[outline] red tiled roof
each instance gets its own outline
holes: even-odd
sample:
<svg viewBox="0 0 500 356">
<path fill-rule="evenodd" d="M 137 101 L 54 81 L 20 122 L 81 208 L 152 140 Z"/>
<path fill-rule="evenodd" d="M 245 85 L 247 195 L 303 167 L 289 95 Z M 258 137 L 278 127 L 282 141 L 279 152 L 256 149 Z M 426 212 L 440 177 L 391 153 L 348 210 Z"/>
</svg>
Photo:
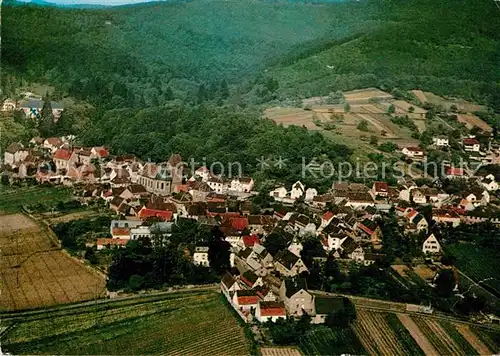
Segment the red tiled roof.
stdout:
<svg viewBox="0 0 500 356">
<path fill-rule="evenodd" d="M 463 143 L 466 145 L 474 145 L 479 144 L 479 141 L 477 139 L 473 138 L 467 138 L 463 140 Z"/>
<path fill-rule="evenodd" d="M 108 150 L 106 148 L 102 147 L 94 147 L 94 148 L 96 152 L 101 158 L 103 157 L 107 157 L 109 154 Z"/>
<path fill-rule="evenodd" d="M 325 221 L 329 221 L 334 217 L 334 213 L 333 213 L 329 211 L 325 213 L 322 217 L 323 220 Z"/>
<path fill-rule="evenodd" d="M 260 242 L 260 240 L 256 234 L 248 236 L 243 236 L 243 242 L 246 247 L 251 247 Z"/>
<path fill-rule="evenodd" d="M 387 192 L 388 190 L 388 184 L 385 182 L 375 182 L 375 191 L 378 192 Z"/>
<path fill-rule="evenodd" d="M 460 168 L 457 168 L 452 167 L 448 168 L 446 175 L 463 176 L 464 174 L 464 169 Z"/>
<path fill-rule="evenodd" d="M 166 221 L 170 221 L 172 219 L 173 213 L 174 212 L 168 211 L 152 209 L 144 208 L 140 210 L 139 215 L 140 219 L 145 219 L 149 217 L 159 217 Z"/>
<path fill-rule="evenodd" d="M 422 152 L 423 150 L 421 148 L 417 147 L 407 147 L 405 148 L 409 151 L 416 152 Z"/>
<path fill-rule="evenodd" d="M 418 214 L 418 212 L 416 210 L 412 209 L 411 209 L 407 216 L 409 220 L 410 219 L 411 220 L 414 216 Z"/>
<path fill-rule="evenodd" d="M 130 231 L 129 228 L 120 228 L 116 227 L 112 229 L 112 235 L 129 235 Z"/>
<path fill-rule="evenodd" d="M 231 219 L 231 223 L 232 227 L 239 231 L 241 231 L 248 227 L 248 220 L 247 218 L 243 218 L 237 217 L 239 218 L 233 218 Z"/>
<path fill-rule="evenodd" d="M 260 298 L 256 295 L 254 296 L 238 296 L 238 304 L 241 305 L 253 305 L 258 303 L 259 299 Z"/>
<path fill-rule="evenodd" d="M 97 239 L 97 245 L 103 245 L 101 246 L 112 245 L 125 246 L 128 242 L 130 240 L 124 239 L 117 239 L 103 238 L 99 238 L 101 239 Z"/>
<path fill-rule="evenodd" d="M 265 307 L 261 306 L 260 309 L 260 315 L 263 316 L 286 316 L 286 311 L 284 307 L 280 306 Z"/>
<path fill-rule="evenodd" d="M 71 156 L 71 154 L 68 150 L 62 149 L 58 149 L 54 154 L 53 159 L 69 160 Z"/>
<path fill-rule="evenodd" d="M 373 234 L 373 231 L 361 223 L 359 224 L 359 228 L 368 234 L 371 235 Z"/>
</svg>

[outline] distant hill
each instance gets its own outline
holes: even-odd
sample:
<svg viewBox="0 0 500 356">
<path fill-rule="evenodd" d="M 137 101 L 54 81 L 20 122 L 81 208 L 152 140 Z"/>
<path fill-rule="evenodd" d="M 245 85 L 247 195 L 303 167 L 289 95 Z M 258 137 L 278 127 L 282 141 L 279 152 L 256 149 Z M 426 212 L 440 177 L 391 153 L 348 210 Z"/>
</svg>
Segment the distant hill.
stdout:
<svg viewBox="0 0 500 356">
<path fill-rule="evenodd" d="M 156 104 L 158 98 L 178 98 L 195 102 L 207 97 L 226 79 L 240 97 L 249 104 L 327 94 L 331 91 L 377 86 L 390 90 L 395 87 L 411 89 L 418 88 L 442 94 L 452 94 L 479 101 L 499 102 L 500 22 L 492 19 L 500 14 L 493 1 L 457 0 L 377 0 L 336 2 L 195 0 L 186 2 L 159 2 L 99 9 L 70 9 L 47 6 L 12 6 L 7 3 L 2 10 L 2 63 L 7 71 L 27 76 L 28 80 L 48 81 L 75 96 L 111 106 Z"/>
<path fill-rule="evenodd" d="M 11 6 L 33 5 L 42 6 L 58 7 L 65 8 L 82 8 L 91 9 L 104 8 L 108 7 L 107 5 L 95 4 L 59 4 L 42 0 L 4 0 L 4 5 L 7 4 Z"/>
</svg>

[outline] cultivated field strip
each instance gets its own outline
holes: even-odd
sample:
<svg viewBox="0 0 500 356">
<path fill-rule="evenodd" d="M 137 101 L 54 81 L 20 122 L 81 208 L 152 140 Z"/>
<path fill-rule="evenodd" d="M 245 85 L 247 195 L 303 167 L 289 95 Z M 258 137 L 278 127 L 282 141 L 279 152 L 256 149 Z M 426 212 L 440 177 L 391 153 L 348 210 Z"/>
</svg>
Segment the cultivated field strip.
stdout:
<svg viewBox="0 0 500 356">
<path fill-rule="evenodd" d="M 212 291 L 173 293 L 158 300 L 149 298 L 90 305 L 86 307 L 63 310 L 27 316 L 24 320 L 16 318 L 6 322 L 15 323 L 4 336 L 2 345 L 10 352 L 16 353 L 87 354 L 138 354 L 179 355 L 241 355 L 249 353 L 249 343 L 236 319 L 228 308 L 222 301 L 220 294 Z"/>
<path fill-rule="evenodd" d="M 386 314 L 379 312 L 375 312 L 359 310 L 357 315 L 357 319 L 354 325 L 354 329 L 358 337 L 367 351 L 371 354 L 388 355 L 396 356 L 397 355 L 405 356 L 404 350 L 396 335 L 386 322 Z"/>
<path fill-rule="evenodd" d="M 472 330 L 467 325 L 457 324 L 453 324 L 457 330 L 465 339 L 477 352 L 480 355 L 486 355 L 493 354 L 495 351 L 490 350 Z"/>
<path fill-rule="evenodd" d="M 412 316 L 412 318 L 420 329 L 440 355 L 452 355 L 465 355 L 465 353 L 454 341 L 443 328 L 439 323 L 439 321 L 432 319 L 419 316 Z"/>
<path fill-rule="evenodd" d="M 106 284 L 102 277 L 62 251 L 51 240 L 47 231 L 39 227 L 29 218 L 20 214 L 0 216 L 0 248 L 2 255 L 0 261 L 0 271 L 2 286 L 2 293 L 0 297 L 2 310 L 13 310 L 28 309 L 51 306 L 63 303 L 75 302 L 93 299 L 102 295 Z"/>
</svg>

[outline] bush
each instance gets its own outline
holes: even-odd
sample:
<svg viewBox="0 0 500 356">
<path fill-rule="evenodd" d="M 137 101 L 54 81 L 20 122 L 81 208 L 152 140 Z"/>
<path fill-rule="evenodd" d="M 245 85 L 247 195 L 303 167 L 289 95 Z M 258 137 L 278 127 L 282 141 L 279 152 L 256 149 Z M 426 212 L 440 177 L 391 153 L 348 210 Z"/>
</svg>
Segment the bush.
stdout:
<svg viewBox="0 0 500 356">
<path fill-rule="evenodd" d="M 357 129 L 361 131 L 368 131 L 368 122 L 365 120 L 360 121 L 357 125 Z"/>
</svg>

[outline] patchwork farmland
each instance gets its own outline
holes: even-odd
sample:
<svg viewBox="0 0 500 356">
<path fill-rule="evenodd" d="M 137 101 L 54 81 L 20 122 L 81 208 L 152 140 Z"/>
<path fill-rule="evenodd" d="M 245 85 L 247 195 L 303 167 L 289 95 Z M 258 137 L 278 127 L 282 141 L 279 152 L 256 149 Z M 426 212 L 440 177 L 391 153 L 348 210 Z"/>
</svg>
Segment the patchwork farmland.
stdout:
<svg viewBox="0 0 500 356">
<path fill-rule="evenodd" d="M 391 141 L 402 147 L 418 144 L 418 140 L 412 137 L 413 133 L 408 128 L 397 125 L 391 122 L 391 116 L 386 112 L 392 102 L 398 104 L 398 114 L 415 115 L 414 121 L 420 132 L 424 131 L 426 126 L 425 117 L 421 118 L 418 113 L 412 114 L 404 111 L 413 105 L 402 101 L 394 101 L 391 94 L 371 88 L 344 93 L 344 98 L 351 108 L 346 112 L 343 104 L 329 104 L 329 97 L 315 97 L 304 99 L 302 103 L 305 108 L 275 107 L 269 108 L 264 112 L 264 116 L 286 127 L 291 125 L 304 127 L 308 130 L 322 132 L 330 138 L 336 140 L 336 135 L 341 135 L 343 142 L 355 148 L 365 145 L 368 152 L 374 149 L 368 145 L 368 137 L 373 136 L 377 137 L 380 142 Z M 364 121 L 367 123 L 367 130 L 358 130 L 358 124 Z"/>
<path fill-rule="evenodd" d="M 21 214 L 0 215 L 0 245 L 1 253 L 0 268 L 2 292 L 0 298 L 3 310 L 17 310 L 39 308 L 64 303 L 68 303 L 89 300 L 101 297 L 105 291 L 105 282 L 104 278 L 65 253 L 60 248 L 56 239 L 47 228 L 41 226 L 26 216 Z"/>
<path fill-rule="evenodd" d="M 244 355 L 250 353 L 250 343 L 236 318 L 224 304 L 218 292 L 207 290 L 170 293 L 159 296 L 138 297 L 130 300 L 110 301 L 73 308 L 59 308 L 44 313 L 19 317 L 3 318 L 3 324 L 7 329 L 2 338 L 2 348 L 13 354 L 56 354 L 119 355 L 142 354 L 196 355 Z"/>
<path fill-rule="evenodd" d="M 418 314 L 390 313 L 357 308 L 357 319 L 353 326 L 353 330 L 369 354 L 374 355 L 470 355 L 478 355 L 498 353 L 500 349 L 498 342 L 500 335 L 500 330 L 494 330 L 478 326 L 472 328 L 468 324 L 449 321 Z"/>
</svg>

